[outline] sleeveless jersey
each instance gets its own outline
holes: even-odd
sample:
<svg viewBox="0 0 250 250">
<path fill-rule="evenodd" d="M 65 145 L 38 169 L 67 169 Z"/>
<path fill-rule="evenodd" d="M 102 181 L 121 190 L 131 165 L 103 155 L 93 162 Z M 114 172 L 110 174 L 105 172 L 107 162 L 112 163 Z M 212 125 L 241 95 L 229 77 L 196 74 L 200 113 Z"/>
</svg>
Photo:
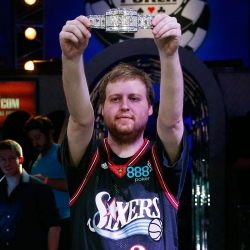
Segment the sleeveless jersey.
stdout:
<svg viewBox="0 0 250 250">
<path fill-rule="evenodd" d="M 63 164 L 68 185 L 70 197 L 71 220 L 73 245 L 72 250 L 149 250 L 178 250 L 178 233 L 177 214 L 180 196 L 184 183 L 188 161 L 188 143 L 187 134 L 185 131 L 183 139 L 183 148 L 179 161 L 170 167 L 161 140 L 157 137 L 156 142 L 151 142 L 146 139 L 140 149 L 131 157 L 127 159 L 120 158 L 112 152 L 109 146 L 107 138 L 102 140 L 96 140 L 92 139 L 85 154 L 81 160 L 79 166 L 75 168 L 70 166 L 69 161 L 67 138 L 65 135 L 62 145 Z"/>
</svg>

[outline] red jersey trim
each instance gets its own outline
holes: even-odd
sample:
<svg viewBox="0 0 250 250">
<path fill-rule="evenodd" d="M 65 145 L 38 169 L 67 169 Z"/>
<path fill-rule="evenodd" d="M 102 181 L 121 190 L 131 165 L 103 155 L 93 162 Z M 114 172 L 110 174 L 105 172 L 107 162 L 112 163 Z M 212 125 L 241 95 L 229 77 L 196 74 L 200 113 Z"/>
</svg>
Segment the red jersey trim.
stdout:
<svg viewBox="0 0 250 250">
<path fill-rule="evenodd" d="M 85 176 L 82 181 L 75 193 L 70 199 L 69 204 L 71 206 L 73 205 L 78 198 L 82 192 L 87 183 L 95 168 L 100 158 L 99 148 L 97 150 L 93 156 L 91 161 L 89 165 L 86 173 Z"/>
<path fill-rule="evenodd" d="M 160 166 L 159 161 L 157 155 L 155 151 L 155 145 L 153 145 L 152 150 L 153 166 L 155 170 L 156 174 L 156 175 L 163 190 L 166 196 L 172 205 L 178 211 L 179 203 L 175 198 L 173 194 L 171 192 L 164 178 L 164 174 L 161 167 Z"/>
<path fill-rule="evenodd" d="M 147 150 L 150 145 L 150 141 L 148 139 L 144 139 L 143 145 L 140 148 L 128 162 L 123 165 L 124 166 L 132 166 L 138 162 L 141 158 L 143 155 Z M 104 151 L 106 152 L 108 160 L 108 165 L 117 165 L 113 163 L 110 158 L 110 148 L 108 143 L 108 139 L 106 137 L 104 140 L 103 138 L 103 143 L 102 143 Z"/>
</svg>

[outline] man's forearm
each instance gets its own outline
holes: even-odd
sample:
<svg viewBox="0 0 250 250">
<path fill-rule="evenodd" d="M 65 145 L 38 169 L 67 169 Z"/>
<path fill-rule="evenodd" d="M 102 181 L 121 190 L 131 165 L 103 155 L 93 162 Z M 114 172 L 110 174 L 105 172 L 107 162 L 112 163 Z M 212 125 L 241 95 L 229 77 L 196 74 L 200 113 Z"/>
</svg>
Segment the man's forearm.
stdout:
<svg viewBox="0 0 250 250">
<path fill-rule="evenodd" d="M 47 182 L 46 182 L 52 189 L 56 189 L 62 191 L 68 191 L 68 189 L 67 184 L 65 179 L 61 179 L 47 178 Z"/>
<path fill-rule="evenodd" d="M 179 121 L 182 116 L 183 106 L 184 84 L 183 83 L 183 75 L 179 59 L 178 52 L 172 57 L 167 58 L 161 54 L 161 78 L 160 101 L 160 108 L 159 112 L 162 117 L 166 122 L 168 124 L 172 125 Z"/>
<path fill-rule="evenodd" d="M 53 226 L 55 227 L 51 227 L 49 228 L 48 237 L 48 250 L 58 250 L 60 235 L 61 227 L 57 226 Z"/>
</svg>

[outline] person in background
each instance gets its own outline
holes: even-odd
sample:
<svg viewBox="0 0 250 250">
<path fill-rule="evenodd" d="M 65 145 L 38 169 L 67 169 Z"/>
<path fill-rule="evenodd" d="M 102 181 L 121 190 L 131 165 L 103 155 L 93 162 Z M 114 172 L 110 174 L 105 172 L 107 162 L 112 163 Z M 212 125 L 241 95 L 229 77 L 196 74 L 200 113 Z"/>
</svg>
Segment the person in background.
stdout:
<svg viewBox="0 0 250 250">
<path fill-rule="evenodd" d="M 12 140 L 4 140 L 0 142 L 0 167 L 4 175 L 0 180 L 0 250 L 8 250 L 58 250 L 60 231 L 58 210 L 53 193 L 50 187 L 34 177 L 28 174 L 22 167 L 24 160 L 21 146 L 16 142 Z"/>
<path fill-rule="evenodd" d="M 67 190 L 67 186 L 63 169 L 61 164 L 60 151 L 60 145 L 53 141 L 53 125 L 50 119 L 45 116 L 36 116 L 34 117 L 30 117 L 26 122 L 24 126 L 24 130 L 28 135 L 31 140 L 32 144 L 35 149 L 39 154 L 37 158 L 30 164 L 30 174 L 38 178 L 49 185 L 52 189 L 56 200 L 56 203 L 59 209 L 60 218 L 61 233 L 60 237 L 59 250 L 66 250 L 70 249 L 70 243 L 69 232 L 70 222 L 69 195 Z"/>
<path fill-rule="evenodd" d="M 67 130 L 61 145 L 62 161 L 65 171 L 69 190 L 71 211 L 73 245 L 73 249 L 98 249 L 133 250 L 137 249 L 150 250 L 178 250 L 178 232 L 177 215 L 180 197 L 184 184 L 188 162 L 188 140 L 183 121 L 183 100 L 184 92 L 183 75 L 179 59 L 178 49 L 181 37 L 181 29 L 177 19 L 164 14 L 160 14 L 155 16 L 152 22 L 152 34 L 159 53 L 161 65 L 160 100 L 157 124 L 157 133 L 155 142 L 151 142 L 143 135 L 149 116 L 153 114 L 154 92 L 151 79 L 146 73 L 128 64 L 122 63 L 115 67 L 101 79 L 99 89 L 99 101 L 106 126 L 108 131 L 107 138 L 100 140 L 94 139 L 94 113 L 84 70 L 83 55 L 91 37 L 91 21 L 85 16 L 79 16 L 75 19 L 66 22 L 61 31 L 59 36 L 62 53 L 63 71 L 62 69 L 63 86 L 70 115 Z"/>
</svg>

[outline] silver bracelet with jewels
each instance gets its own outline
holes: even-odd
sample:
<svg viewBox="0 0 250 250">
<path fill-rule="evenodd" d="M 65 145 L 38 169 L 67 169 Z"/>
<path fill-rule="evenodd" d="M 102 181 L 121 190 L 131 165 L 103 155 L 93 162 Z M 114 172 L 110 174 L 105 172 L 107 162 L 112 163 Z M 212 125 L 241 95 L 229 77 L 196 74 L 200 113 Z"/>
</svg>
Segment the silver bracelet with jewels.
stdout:
<svg viewBox="0 0 250 250">
<path fill-rule="evenodd" d="M 132 9 L 120 8 L 114 8 L 107 11 L 106 11 L 105 15 L 91 15 L 87 16 L 89 19 L 91 23 L 91 28 L 100 29 L 105 29 L 107 33 L 108 32 L 117 33 L 134 33 L 138 31 L 138 29 L 152 29 L 153 27 L 151 23 L 154 17 L 155 16 L 147 15 L 142 15 L 138 14 L 136 10 Z"/>
</svg>

